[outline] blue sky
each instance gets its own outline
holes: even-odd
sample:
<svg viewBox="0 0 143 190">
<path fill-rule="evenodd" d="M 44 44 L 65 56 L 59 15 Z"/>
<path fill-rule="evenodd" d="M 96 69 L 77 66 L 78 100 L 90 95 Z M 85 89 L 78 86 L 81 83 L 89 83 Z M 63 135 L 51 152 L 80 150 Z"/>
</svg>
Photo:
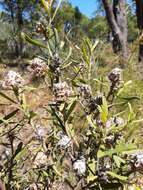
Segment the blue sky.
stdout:
<svg viewBox="0 0 143 190">
<path fill-rule="evenodd" d="M 96 1 L 98 0 L 69 0 L 72 4 L 74 6 L 78 6 L 81 12 L 88 16 L 88 17 L 92 17 L 94 12 L 95 11 L 97 6 L 96 5 Z"/>
</svg>

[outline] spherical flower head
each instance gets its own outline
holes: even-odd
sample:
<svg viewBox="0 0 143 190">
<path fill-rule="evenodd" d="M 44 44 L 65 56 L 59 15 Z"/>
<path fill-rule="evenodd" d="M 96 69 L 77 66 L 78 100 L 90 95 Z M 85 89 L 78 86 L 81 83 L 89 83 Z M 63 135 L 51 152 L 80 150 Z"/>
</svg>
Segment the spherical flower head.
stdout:
<svg viewBox="0 0 143 190">
<path fill-rule="evenodd" d="M 42 59 L 38 58 L 34 58 L 31 62 L 31 64 L 28 68 L 29 72 L 31 73 L 33 77 L 41 77 L 45 76 L 47 68 L 47 65 L 46 64 Z"/>
<path fill-rule="evenodd" d="M 25 82 L 23 78 L 22 78 L 20 74 L 14 71 L 9 71 L 5 76 L 3 82 L 2 80 L 2 84 L 1 84 L 3 89 L 7 89 L 18 88 L 23 87 L 23 86 Z"/>
<path fill-rule="evenodd" d="M 45 27 L 42 22 L 38 22 L 36 25 L 36 32 L 40 34 L 43 34 L 45 30 Z"/>
<path fill-rule="evenodd" d="M 57 83 L 53 85 L 53 91 L 56 103 L 57 102 L 59 102 L 66 101 L 71 94 L 72 92 L 71 88 L 70 88 L 66 82 L 59 82 L 61 83 Z"/>
<path fill-rule="evenodd" d="M 125 124 L 125 120 L 123 118 L 119 117 L 113 117 L 115 118 L 110 118 L 106 123 L 106 127 L 109 128 L 115 126 L 124 126 Z"/>
<path fill-rule="evenodd" d="M 35 165 L 39 167 L 45 166 L 47 162 L 47 156 L 43 153 L 45 152 L 40 151 L 42 152 L 38 152 L 34 161 Z"/>
<path fill-rule="evenodd" d="M 86 170 L 86 161 L 84 157 L 79 158 L 81 159 L 76 160 L 73 164 L 73 168 L 77 173 L 79 176 L 83 176 L 85 174 Z"/>
<path fill-rule="evenodd" d="M 103 103 L 103 96 L 104 95 L 100 94 L 98 95 L 94 98 L 95 102 L 95 104 L 101 106 Z"/>
<path fill-rule="evenodd" d="M 82 97 L 80 98 L 86 99 L 91 98 L 92 93 L 91 88 L 90 86 L 86 84 L 83 84 L 79 86 L 78 89 L 79 95 Z"/>
<path fill-rule="evenodd" d="M 62 139 L 59 140 L 57 145 L 61 148 L 66 148 L 70 147 L 71 143 L 71 139 L 66 135 L 65 135 L 62 133 L 58 136 Z"/>
<path fill-rule="evenodd" d="M 41 140 L 46 137 L 47 133 L 47 129 L 44 127 L 38 126 L 35 133 L 35 136 L 37 140 Z"/>
<path fill-rule="evenodd" d="M 111 82 L 111 83 L 115 83 L 121 81 L 122 79 L 122 69 L 118 68 L 114 68 L 109 74 L 108 77 Z"/>
<path fill-rule="evenodd" d="M 99 170 L 97 173 L 97 175 L 100 181 L 105 182 L 103 183 L 108 183 L 109 181 L 108 176 L 106 172 L 106 171 Z"/>
<path fill-rule="evenodd" d="M 139 154 L 135 154 L 134 157 L 134 167 L 139 170 L 143 170 L 143 153 L 137 153 Z"/>
</svg>

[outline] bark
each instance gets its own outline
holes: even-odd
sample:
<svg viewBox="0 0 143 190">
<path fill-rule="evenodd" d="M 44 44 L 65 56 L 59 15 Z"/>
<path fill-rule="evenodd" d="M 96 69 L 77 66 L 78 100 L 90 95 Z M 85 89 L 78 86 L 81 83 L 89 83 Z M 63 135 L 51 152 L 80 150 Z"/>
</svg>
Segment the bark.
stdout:
<svg viewBox="0 0 143 190">
<path fill-rule="evenodd" d="M 136 11 L 137 19 L 138 29 L 139 27 L 141 37 L 143 37 L 143 1 L 141 0 L 135 0 L 136 4 Z M 139 61 L 142 62 L 143 62 L 143 43 L 141 39 L 139 46 Z"/>
<path fill-rule="evenodd" d="M 128 56 L 127 38 L 127 33 L 128 33 L 127 29 L 127 25 L 126 12 L 125 7 L 126 3 L 125 0 L 113 0 L 113 3 L 112 3 L 108 0 L 102 0 L 106 14 L 106 17 L 110 28 L 113 36 L 113 40 L 112 43 L 113 49 L 115 53 L 120 52 L 125 60 Z"/>
</svg>

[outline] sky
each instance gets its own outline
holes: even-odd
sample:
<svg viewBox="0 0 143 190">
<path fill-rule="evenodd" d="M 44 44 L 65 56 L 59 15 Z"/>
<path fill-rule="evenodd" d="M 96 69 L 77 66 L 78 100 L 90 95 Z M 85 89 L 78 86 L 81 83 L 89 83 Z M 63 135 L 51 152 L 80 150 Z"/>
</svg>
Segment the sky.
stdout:
<svg viewBox="0 0 143 190">
<path fill-rule="evenodd" d="M 74 6 L 78 6 L 81 12 L 88 16 L 88 17 L 92 17 L 94 12 L 96 9 L 97 5 L 96 4 L 97 0 L 69 0 L 72 4 Z"/>
</svg>

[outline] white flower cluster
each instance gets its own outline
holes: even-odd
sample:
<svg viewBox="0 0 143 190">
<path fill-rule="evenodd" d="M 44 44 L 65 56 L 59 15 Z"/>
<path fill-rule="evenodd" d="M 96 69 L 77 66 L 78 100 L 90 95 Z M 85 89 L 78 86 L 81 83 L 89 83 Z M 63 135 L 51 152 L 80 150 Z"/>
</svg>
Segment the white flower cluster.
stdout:
<svg viewBox="0 0 143 190">
<path fill-rule="evenodd" d="M 72 94 L 72 90 L 71 89 L 66 82 L 62 82 L 58 83 L 55 83 L 53 86 L 53 92 L 55 99 L 56 102 L 66 101 L 71 94 Z"/>
<path fill-rule="evenodd" d="M 92 92 L 91 91 L 91 87 L 90 86 L 86 84 L 83 84 L 78 87 L 78 91 L 82 99 L 87 99 L 91 98 Z"/>
<path fill-rule="evenodd" d="M 73 168 L 77 173 L 80 177 L 81 176 L 85 174 L 86 170 L 86 161 L 84 157 L 82 156 L 80 159 L 76 160 L 73 164 Z"/>
<path fill-rule="evenodd" d="M 37 127 L 36 125 L 35 138 L 38 140 L 42 140 L 47 136 L 48 132 L 47 128 L 45 127 L 43 127 L 39 125 Z"/>
<path fill-rule="evenodd" d="M 71 138 L 70 138 L 66 135 L 62 134 L 64 133 L 59 133 L 58 135 L 60 139 L 61 140 L 59 140 L 57 145 L 61 148 L 67 148 L 71 146 Z"/>
<path fill-rule="evenodd" d="M 108 77 L 111 82 L 112 83 L 116 83 L 121 81 L 122 79 L 122 70 L 119 68 L 115 68 L 109 73 Z"/>
<path fill-rule="evenodd" d="M 1 84 L 2 88 L 2 89 L 6 89 L 8 90 L 14 88 L 18 88 L 23 87 L 25 82 L 23 78 L 22 78 L 20 74 L 14 71 L 9 71 L 4 77 L 4 79 Z"/>
<path fill-rule="evenodd" d="M 134 161 L 135 159 L 134 165 L 136 169 L 143 170 L 143 153 L 139 153 L 134 155 Z"/>
<path fill-rule="evenodd" d="M 123 118 L 119 117 L 113 117 L 115 118 L 110 118 L 106 123 L 106 128 L 109 128 L 115 126 L 121 126 L 125 125 L 125 122 Z"/>
<path fill-rule="evenodd" d="M 47 163 L 47 157 L 44 152 L 40 151 L 42 152 L 38 152 L 35 158 L 34 163 L 37 167 L 41 167 L 46 165 Z"/>
<path fill-rule="evenodd" d="M 33 77 L 41 77 L 45 76 L 47 68 L 47 65 L 46 64 L 42 59 L 38 58 L 34 58 L 31 62 L 30 66 L 28 68 L 29 72 L 31 73 Z"/>
</svg>

